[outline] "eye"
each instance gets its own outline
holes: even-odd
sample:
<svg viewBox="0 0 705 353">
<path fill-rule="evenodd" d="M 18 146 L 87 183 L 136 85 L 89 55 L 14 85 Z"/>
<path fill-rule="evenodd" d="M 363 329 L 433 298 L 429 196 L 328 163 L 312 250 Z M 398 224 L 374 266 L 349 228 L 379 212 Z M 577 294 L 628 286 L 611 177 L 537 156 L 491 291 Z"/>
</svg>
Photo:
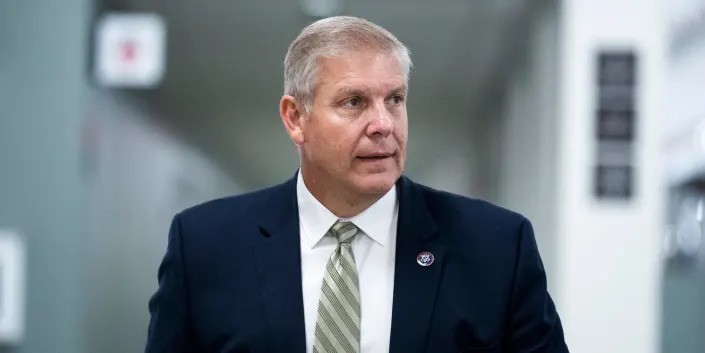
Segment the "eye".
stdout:
<svg viewBox="0 0 705 353">
<path fill-rule="evenodd" d="M 400 94 L 396 94 L 389 98 L 389 101 L 394 105 L 398 105 L 403 103 L 404 101 L 404 96 Z"/>
<path fill-rule="evenodd" d="M 363 100 L 359 97 L 353 97 L 344 101 L 343 104 L 344 107 L 353 108 L 358 108 L 362 106 L 363 104 Z"/>
</svg>

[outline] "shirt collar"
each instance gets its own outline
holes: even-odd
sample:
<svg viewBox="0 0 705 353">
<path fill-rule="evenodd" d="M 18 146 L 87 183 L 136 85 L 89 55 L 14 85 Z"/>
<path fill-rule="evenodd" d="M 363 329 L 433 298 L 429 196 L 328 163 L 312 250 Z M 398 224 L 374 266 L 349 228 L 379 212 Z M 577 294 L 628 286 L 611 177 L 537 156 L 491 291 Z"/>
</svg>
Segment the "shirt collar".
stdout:
<svg viewBox="0 0 705 353">
<path fill-rule="evenodd" d="M 305 230 L 302 235 L 302 240 L 308 248 L 313 248 L 325 235 L 333 224 L 339 220 L 352 222 L 368 236 L 373 240 L 383 246 L 389 245 L 389 236 L 397 236 L 391 233 L 392 223 L 395 219 L 394 215 L 398 212 L 397 194 L 396 187 L 392 187 L 383 197 L 358 215 L 350 218 L 341 219 L 336 216 L 316 199 L 307 188 L 299 171 L 297 179 L 297 200 L 300 223 Z"/>
</svg>

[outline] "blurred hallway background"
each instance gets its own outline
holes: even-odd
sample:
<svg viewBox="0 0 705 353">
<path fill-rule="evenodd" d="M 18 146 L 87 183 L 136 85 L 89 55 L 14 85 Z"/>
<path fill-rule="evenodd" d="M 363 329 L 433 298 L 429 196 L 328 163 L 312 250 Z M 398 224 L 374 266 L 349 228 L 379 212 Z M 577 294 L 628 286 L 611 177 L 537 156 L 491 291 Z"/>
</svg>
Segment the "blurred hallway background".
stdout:
<svg viewBox="0 0 705 353">
<path fill-rule="evenodd" d="M 0 310 L 0 353 L 118 353 L 143 351 L 148 320 L 147 301 L 156 288 L 157 267 L 164 253 L 171 216 L 184 208 L 209 199 L 249 191 L 284 181 L 296 172 L 298 157 L 279 120 L 278 103 L 282 93 L 283 59 L 288 45 L 304 26 L 322 16 L 341 14 L 360 16 L 388 28 L 411 49 L 414 64 L 410 84 L 407 176 L 430 186 L 489 201 L 517 211 L 531 219 L 572 353 L 704 353 L 705 347 L 705 241 L 703 223 L 705 188 L 705 41 L 705 0 L 357 0 L 186 1 L 126 0 L 4 0 L 0 2 L 0 267 L 23 273 L 16 281 L 0 282 L 0 295 L 22 287 L 14 316 Z M 131 29 L 130 21 L 116 21 L 137 42 L 113 43 L 100 32 L 110 20 L 145 16 L 164 31 L 164 56 L 153 82 L 101 72 L 104 45 L 118 45 L 114 60 L 126 65 L 145 51 L 158 52 L 159 43 L 140 42 L 148 29 Z M 4 233 L 26 250 L 26 261 L 8 265 L 1 252 Z"/>
</svg>

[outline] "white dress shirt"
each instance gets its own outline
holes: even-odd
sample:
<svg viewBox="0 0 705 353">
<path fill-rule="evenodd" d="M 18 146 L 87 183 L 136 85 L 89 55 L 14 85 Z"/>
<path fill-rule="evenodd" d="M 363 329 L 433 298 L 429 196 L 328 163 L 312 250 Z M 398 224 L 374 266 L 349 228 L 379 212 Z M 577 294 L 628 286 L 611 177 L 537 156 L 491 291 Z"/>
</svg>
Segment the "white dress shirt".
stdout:
<svg viewBox="0 0 705 353">
<path fill-rule="evenodd" d="M 361 352 L 368 353 L 389 352 L 393 297 L 398 205 L 395 186 L 384 196 L 374 204 L 357 216 L 346 219 L 340 219 L 319 202 L 308 190 L 299 171 L 297 183 L 297 197 L 300 226 L 300 240 L 303 299 L 307 352 L 312 353 L 314 342 L 314 333 L 317 317 L 317 311 L 325 267 L 337 244 L 335 237 L 325 236 L 330 227 L 338 220 L 349 221 L 355 224 L 361 231 L 354 239 L 351 245 L 359 277 L 361 309 Z"/>
</svg>

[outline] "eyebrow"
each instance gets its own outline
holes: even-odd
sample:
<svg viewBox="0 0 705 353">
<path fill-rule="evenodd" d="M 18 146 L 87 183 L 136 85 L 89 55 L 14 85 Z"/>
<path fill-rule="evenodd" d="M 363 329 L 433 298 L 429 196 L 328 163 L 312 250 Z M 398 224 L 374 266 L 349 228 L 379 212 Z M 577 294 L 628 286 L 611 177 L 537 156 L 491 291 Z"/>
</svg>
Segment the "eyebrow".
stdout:
<svg viewBox="0 0 705 353">
<path fill-rule="evenodd" d="M 342 87 L 336 91 L 335 96 L 346 95 L 350 95 L 363 96 L 366 94 L 365 90 L 357 89 L 356 88 Z M 389 91 L 391 93 L 401 93 L 406 94 L 408 90 L 408 87 L 405 83 Z"/>
<path fill-rule="evenodd" d="M 340 95 L 350 96 L 354 95 L 355 96 L 361 96 L 365 95 L 365 94 L 364 90 L 357 89 L 345 87 L 338 89 L 335 94 L 335 96 L 342 96 Z"/>
<path fill-rule="evenodd" d="M 404 85 L 399 86 L 391 91 L 391 92 L 396 93 L 400 93 L 407 94 L 408 90 L 408 85 L 406 84 L 402 84 Z"/>
</svg>

